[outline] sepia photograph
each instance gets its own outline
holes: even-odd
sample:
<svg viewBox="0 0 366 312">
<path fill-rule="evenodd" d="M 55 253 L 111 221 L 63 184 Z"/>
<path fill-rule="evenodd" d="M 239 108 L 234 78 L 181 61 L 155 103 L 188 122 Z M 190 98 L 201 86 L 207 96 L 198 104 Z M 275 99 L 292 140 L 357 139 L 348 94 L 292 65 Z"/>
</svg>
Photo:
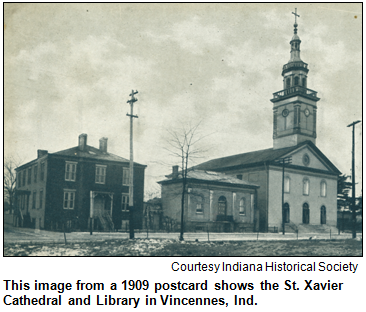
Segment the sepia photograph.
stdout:
<svg viewBox="0 0 366 312">
<path fill-rule="evenodd" d="M 4 3 L 4 148 L 3 257 L 109 256 L 114 257 L 209 257 L 311 257 L 362 257 L 362 19 L 363 3 Z"/>
</svg>

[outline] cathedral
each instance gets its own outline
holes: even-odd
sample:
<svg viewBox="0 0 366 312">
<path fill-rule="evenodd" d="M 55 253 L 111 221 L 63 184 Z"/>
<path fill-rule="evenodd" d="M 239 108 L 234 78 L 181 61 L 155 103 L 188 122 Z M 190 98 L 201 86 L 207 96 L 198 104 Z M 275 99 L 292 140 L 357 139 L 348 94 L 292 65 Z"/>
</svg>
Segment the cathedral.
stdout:
<svg viewBox="0 0 366 312">
<path fill-rule="evenodd" d="M 285 230 L 290 231 L 302 230 L 309 232 L 316 230 L 328 230 L 336 226 L 337 220 L 337 180 L 340 172 L 316 145 L 317 131 L 317 103 L 320 99 L 315 91 L 307 88 L 309 71 L 308 64 L 303 61 L 300 56 L 300 48 L 301 40 L 297 33 L 297 23 L 295 17 L 294 34 L 290 42 L 291 50 L 290 60 L 282 68 L 283 84 L 283 90 L 273 93 L 273 147 L 266 149 L 210 160 L 190 169 L 199 172 L 202 180 L 205 174 L 217 173 L 237 179 L 230 182 L 238 186 L 242 180 L 245 187 L 240 189 L 243 194 L 247 192 L 248 199 L 244 208 L 241 199 L 237 195 L 238 190 L 232 189 L 232 195 L 228 195 L 229 184 L 225 184 L 225 189 L 220 190 L 219 186 L 211 186 L 206 183 L 207 193 L 207 198 L 200 201 L 198 214 L 196 206 L 189 206 L 185 207 L 187 222 L 191 224 L 195 222 L 206 225 L 211 224 L 234 224 L 225 229 L 234 230 L 241 228 L 264 232 Z M 162 198 L 164 214 L 169 212 L 165 210 L 171 204 L 164 202 L 169 192 L 167 187 L 173 179 L 171 174 L 162 184 Z M 194 190 L 188 186 L 188 198 Z M 250 218 L 245 218 L 245 214 L 249 214 Z M 219 229 L 226 227 L 215 226 Z M 236 226 L 241 223 L 241 227 Z"/>
</svg>

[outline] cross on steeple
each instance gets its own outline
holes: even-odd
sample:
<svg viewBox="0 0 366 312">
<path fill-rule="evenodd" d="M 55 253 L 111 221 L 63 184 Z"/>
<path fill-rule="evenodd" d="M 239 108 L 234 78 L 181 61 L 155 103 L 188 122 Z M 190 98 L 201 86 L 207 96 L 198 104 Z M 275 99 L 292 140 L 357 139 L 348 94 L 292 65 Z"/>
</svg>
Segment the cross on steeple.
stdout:
<svg viewBox="0 0 366 312">
<path fill-rule="evenodd" d="M 295 15 L 295 24 L 297 24 L 297 17 L 299 17 L 301 16 L 297 14 L 297 8 L 295 8 L 295 13 L 293 12 L 291 13 Z"/>
</svg>

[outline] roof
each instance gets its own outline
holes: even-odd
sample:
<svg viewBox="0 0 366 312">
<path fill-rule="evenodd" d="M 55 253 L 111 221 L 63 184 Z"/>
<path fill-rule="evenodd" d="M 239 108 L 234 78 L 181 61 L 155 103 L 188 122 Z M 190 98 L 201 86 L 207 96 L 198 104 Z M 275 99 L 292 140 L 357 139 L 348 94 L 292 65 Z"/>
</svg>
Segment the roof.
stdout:
<svg viewBox="0 0 366 312">
<path fill-rule="evenodd" d="M 128 163 L 130 160 L 107 152 L 102 152 L 100 149 L 87 145 L 86 144 L 84 152 L 80 150 L 79 146 L 74 147 L 57 152 L 53 153 L 48 153 L 48 155 L 67 156 L 74 157 L 78 157 L 97 160 L 109 161 L 120 162 L 124 162 Z M 16 170 L 21 169 L 25 166 L 31 165 L 37 161 L 37 158 L 31 161 L 16 168 Z M 135 165 L 143 166 L 147 166 L 134 162 Z"/>
<path fill-rule="evenodd" d="M 199 170 L 193 168 L 188 170 L 187 175 L 187 179 L 191 181 L 204 182 L 211 182 L 216 184 L 218 183 L 222 185 L 224 184 L 233 186 L 232 185 L 244 187 L 246 186 L 248 187 L 255 188 L 259 187 L 258 185 L 244 180 L 239 179 L 233 176 L 211 171 Z M 166 180 L 160 181 L 157 183 L 166 184 L 172 182 L 180 182 L 182 179 L 182 174 L 180 171 L 177 178 L 173 179 L 173 175 L 168 175 Z"/>
<path fill-rule="evenodd" d="M 334 173 L 339 174 L 341 173 L 321 151 L 317 148 L 315 144 L 310 141 L 305 141 L 295 146 L 278 149 L 269 148 L 267 149 L 244 153 L 215 159 L 208 161 L 194 167 L 195 169 L 204 170 L 215 170 L 226 169 L 236 167 L 248 167 L 265 163 L 274 163 L 274 161 L 303 146 L 307 145 L 316 152 Z"/>
<path fill-rule="evenodd" d="M 79 147 L 78 146 L 64 150 L 54 153 L 50 154 L 53 155 L 72 156 L 88 158 L 95 159 L 112 161 L 125 162 L 129 162 L 129 160 L 125 158 L 109 153 L 102 152 L 101 150 L 91 146 L 87 145 L 85 147 L 85 151 L 81 151 Z"/>
<path fill-rule="evenodd" d="M 275 150 L 272 148 L 250 152 L 235 155 L 214 159 L 203 163 L 194 167 L 195 169 L 206 170 L 213 170 L 233 167 L 249 165 L 271 161 L 273 161 L 281 157 L 298 148 L 298 146 L 294 146 Z"/>
</svg>

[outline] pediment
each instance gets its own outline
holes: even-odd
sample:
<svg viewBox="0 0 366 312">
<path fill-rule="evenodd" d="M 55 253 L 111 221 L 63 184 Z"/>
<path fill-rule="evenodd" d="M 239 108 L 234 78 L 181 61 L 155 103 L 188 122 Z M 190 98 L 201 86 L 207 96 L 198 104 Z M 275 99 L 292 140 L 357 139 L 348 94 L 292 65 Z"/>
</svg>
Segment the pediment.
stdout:
<svg viewBox="0 0 366 312">
<path fill-rule="evenodd" d="M 338 171 L 325 155 L 320 152 L 319 150 L 315 149 L 308 145 L 305 145 L 300 147 L 285 155 L 284 157 L 291 156 L 291 164 L 295 166 L 303 167 L 318 170 L 327 171 L 331 173 L 338 173 Z"/>
</svg>

